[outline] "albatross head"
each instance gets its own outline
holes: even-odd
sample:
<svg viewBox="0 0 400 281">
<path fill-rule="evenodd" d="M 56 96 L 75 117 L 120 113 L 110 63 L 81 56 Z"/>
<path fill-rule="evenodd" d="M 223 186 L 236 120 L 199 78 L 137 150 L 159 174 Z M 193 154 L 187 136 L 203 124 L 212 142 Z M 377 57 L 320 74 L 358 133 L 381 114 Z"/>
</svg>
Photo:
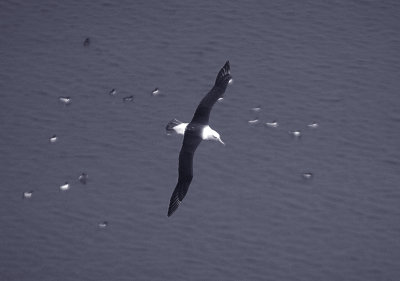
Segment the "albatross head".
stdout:
<svg viewBox="0 0 400 281">
<path fill-rule="evenodd" d="M 203 128 L 202 136 L 203 140 L 213 140 L 218 141 L 222 144 L 224 145 L 226 144 L 222 141 L 219 133 L 212 129 L 208 126 Z"/>
</svg>

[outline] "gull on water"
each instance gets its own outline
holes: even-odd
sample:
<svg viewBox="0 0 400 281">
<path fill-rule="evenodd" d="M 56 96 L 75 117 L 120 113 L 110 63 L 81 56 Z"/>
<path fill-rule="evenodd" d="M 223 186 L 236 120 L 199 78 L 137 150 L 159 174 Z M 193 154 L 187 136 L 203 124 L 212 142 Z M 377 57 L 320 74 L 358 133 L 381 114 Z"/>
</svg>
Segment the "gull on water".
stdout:
<svg viewBox="0 0 400 281">
<path fill-rule="evenodd" d="M 55 135 L 53 135 L 53 136 L 49 138 L 50 143 L 55 143 L 58 139 L 59 138 Z"/>
<path fill-rule="evenodd" d="M 28 191 L 23 192 L 23 198 L 26 199 L 30 199 L 32 196 L 34 191 L 32 190 Z"/>
<path fill-rule="evenodd" d="M 295 137 L 298 138 L 302 136 L 300 135 L 302 135 L 300 131 L 296 130 L 294 131 L 289 131 L 289 135 L 290 134 Z"/>
<path fill-rule="evenodd" d="M 254 125 L 259 123 L 259 119 L 255 118 L 257 119 L 250 120 L 247 122 L 251 125 Z"/>
<path fill-rule="evenodd" d="M 250 109 L 250 110 L 254 112 L 258 112 L 261 111 L 261 106 L 257 106 Z"/>
<path fill-rule="evenodd" d="M 88 179 L 88 175 L 87 174 L 83 172 L 78 178 L 78 179 L 82 184 L 86 184 Z"/>
<path fill-rule="evenodd" d="M 114 89 L 110 90 L 109 95 L 114 96 L 118 93 L 117 92 L 116 89 L 112 88 Z"/>
<path fill-rule="evenodd" d="M 68 96 L 62 96 L 58 98 L 59 101 L 65 105 L 69 105 L 71 102 L 71 98 Z"/>
<path fill-rule="evenodd" d="M 304 179 L 311 179 L 313 176 L 314 175 L 310 172 L 305 172 L 307 173 L 303 173 L 302 176 Z"/>
<path fill-rule="evenodd" d="M 279 126 L 278 122 L 275 120 L 271 122 L 266 122 L 265 125 L 269 127 L 275 128 Z"/>
<path fill-rule="evenodd" d="M 159 88 L 155 88 L 152 92 L 152 95 L 155 96 L 159 94 L 160 94 L 160 92 Z"/>
<path fill-rule="evenodd" d="M 202 140 L 211 140 L 218 141 L 224 145 L 219 133 L 212 129 L 209 125 L 209 118 L 212 107 L 216 103 L 218 99 L 222 97 L 228 85 L 232 78 L 230 74 L 230 65 L 228 60 L 218 73 L 214 86 L 203 98 L 199 104 L 190 123 L 184 123 L 176 119 L 171 120 L 166 127 L 166 131 L 184 135 L 183 142 L 179 155 L 178 181 L 170 199 L 170 202 L 168 210 L 168 216 L 171 216 L 175 212 L 186 195 L 193 177 L 193 157 L 196 150 Z"/>
<path fill-rule="evenodd" d="M 132 95 L 128 96 L 127 96 L 122 99 L 124 103 L 125 102 L 132 102 L 134 100 L 134 96 Z"/>
<path fill-rule="evenodd" d="M 106 221 L 102 221 L 104 222 L 100 222 L 98 225 L 99 228 L 106 228 L 108 226 L 108 222 Z"/>
<path fill-rule="evenodd" d="M 318 128 L 319 126 L 319 124 L 315 122 L 313 122 L 307 125 L 309 126 L 307 127 L 312 128 Z"/>
<path fill-rule="evenodd" d="M 59 187 L 61 191 L 66 191 L 70 189 L 70 186 L 68 182 L 65 182 L 64 184 Z"/>
</svg>

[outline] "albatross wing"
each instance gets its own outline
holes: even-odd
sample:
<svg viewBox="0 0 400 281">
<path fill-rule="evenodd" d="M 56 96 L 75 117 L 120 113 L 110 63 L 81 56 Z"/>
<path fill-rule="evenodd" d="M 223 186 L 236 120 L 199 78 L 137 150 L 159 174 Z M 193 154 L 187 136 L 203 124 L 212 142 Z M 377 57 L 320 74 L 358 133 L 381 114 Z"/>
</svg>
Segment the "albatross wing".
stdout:
<svg viewBox="0 0 400 281">
<path fill-rule="evenodd" d="M 176 210 L 179 206 L 180 203 L 184 198 L 187 192 L 193 177 L 193 159 L 194 153 L 198 146 L 202 140 L 199 136 L 195 135 L 195 133 L 188 128 L 185 134 L 182 147 L 179 156 L 179 175 L 178 182 L 175 188 L 171 197 L 168 212 L 168 216 L 171 216 Z"/>
<path fill-rule="evenodd" d="M 230 74 L 230 65 L 228 60 L 221 69 L 217 75 L 215 83 L 213 87 L 206 96 L 202 99 L 195 112 L 193 118 L 191 122 L 201 124 L 207 125 L 209 121 L 209 118 L 211 110 L 216 101 L 223 96 L 228 84 L 232 77 Z"/>
</svg>

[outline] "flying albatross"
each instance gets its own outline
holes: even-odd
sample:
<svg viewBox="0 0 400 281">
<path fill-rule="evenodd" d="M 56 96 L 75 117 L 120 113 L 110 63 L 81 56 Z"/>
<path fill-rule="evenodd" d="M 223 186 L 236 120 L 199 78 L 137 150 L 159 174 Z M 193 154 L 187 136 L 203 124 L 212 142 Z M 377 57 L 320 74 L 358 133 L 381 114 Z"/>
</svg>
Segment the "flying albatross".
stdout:
<svg viewBox="0 0 400 281">
<path fill-rule="evenodd" d="M 171 196 L 168 212 L 168 218 L 176 211 L 187 192 L 193 177 L 193 158 L 195 151 L 202 140 L 214 140 L 224 144 L 220 137 L 219 133 L 209 127 L 209 118 L 212 107 L 223 95 L 232 78 L 230 74 L 230 65 L 228 60 L 218 73 L 214 86 L 202 100 L 198 106 L 190 123 L 184 123 L 176 119 L 171 120 L 166 127 L 167 132 L 175 132 L 184 136 L 182 147 L 179 156 L 179 175 L 177 184 Z"/>
</svg>

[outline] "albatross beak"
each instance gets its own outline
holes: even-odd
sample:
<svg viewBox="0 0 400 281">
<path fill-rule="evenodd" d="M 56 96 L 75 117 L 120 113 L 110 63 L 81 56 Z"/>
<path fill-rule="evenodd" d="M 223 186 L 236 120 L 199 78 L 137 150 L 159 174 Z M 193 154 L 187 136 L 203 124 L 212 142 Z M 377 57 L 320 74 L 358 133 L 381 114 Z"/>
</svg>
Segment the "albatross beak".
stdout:
<svg viewBox="0 0 400 281">
<path fill-rule="evenodd" d="M 222 138 L 218 138 L 218 140 L 221 144 L 225 145 L 225 143 L 220 139 Z"/>
</svg>

